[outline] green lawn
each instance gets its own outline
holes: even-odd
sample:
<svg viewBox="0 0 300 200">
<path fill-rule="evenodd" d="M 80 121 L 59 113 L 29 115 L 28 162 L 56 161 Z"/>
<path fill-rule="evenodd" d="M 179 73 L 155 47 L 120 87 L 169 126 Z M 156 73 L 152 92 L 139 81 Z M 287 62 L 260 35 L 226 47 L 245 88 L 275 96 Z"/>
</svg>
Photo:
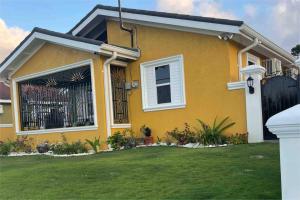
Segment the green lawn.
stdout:
<svg viewBox="0 0 300 200">
<path fill-rule="evenodd" d="M 141 148 L 123 151 L 106 153 L 81 157 L 57 158 L 45 156 L 7 157 L 0 158 L 0 199 L 7 199 L 105 199 L 281 199 L 280 182 L 279 153 L 278 144 L 250 144 L 233 146 L 222 148 L 189 149 L 169 147 L 159 147 Z"/>
</svg>

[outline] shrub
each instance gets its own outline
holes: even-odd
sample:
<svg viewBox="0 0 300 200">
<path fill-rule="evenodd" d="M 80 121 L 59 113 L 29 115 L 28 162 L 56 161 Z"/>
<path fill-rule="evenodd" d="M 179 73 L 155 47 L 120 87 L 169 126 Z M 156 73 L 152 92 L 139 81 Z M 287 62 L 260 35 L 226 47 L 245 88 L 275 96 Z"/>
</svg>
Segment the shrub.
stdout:
<svg viewBox="0 0 300 200">
<path fill-rule="evenodd" d="M 234 122 L 228 123 L 227 122 L 229 118 L 230 117 L 225 117 L 221 122 L 217 123 L 217 119 L 216 117 L 212 126 L 211 126 L 204 122 L 199 119 L 198 120 L 202 128 L 197 131 L 198 133 L 199 142 L 205 145 L 209 145 L 214 144 L 214 145 L 219 144 L 224 144 L 226 141 L 226 136 L 224 135 L 224 131 L 229 128 L 235 124 Z"/>
<path fill-rule="evenodd" d="M 174 140 L 168 133 L 167 131 L 166 136 L 164 139 L 164 141 L 168 147 L 169 146 L 174 142 Z"/>
<path fill-rule="evenodd" d="M 235 135 L 229 136 L 227 140 L 229 144 L 247 144 L 248 142 L 248 134 L 246 133 L 242 134 L 236 133 Z"/>
<path fill-rule="evenodd" d="M 24 136 L 18 136 L 16 140 L 12 142 L 11 143 L 11 144 L 13 147 L 12 151 L 15 152 L 23 152 L 28 153 L 32 152 L 32 150 L 33 138 L 28 138 L 28 136 L 26 135 Z"/>
<path fill-rule="evenodd" d="M 124 135 L 125 141 L 124 148 L 127 149 L 133 148 L 136 147 L 137 143 L 137 137 L 136 139 L 135 134 L 133 130 L 131 129 L 125 129 L 122 134 Z"/>
<path fill-rule="evenodd" d="M 126 140 L 125 142 L 125 138 L 123 134 L 122 135 L 120 131 L 119 131 L 115 133 L 107 139 L 107 143 L 112 146 L 110 147 L 113 148 L 115 150 L 120 150 L 122 146 L 123 147 L 124 147 Z"/>
<path fill-rule="evenodd" d="M 181 131 L 177 128 L 176 128 L 172 130 L 167 132 L 167 136 L 168 135 L 175 139 L 179 145 L 184 145 L 188 143 L 192 143 L 196 142 L 195 132 L 194 132 L 190 129 L 190 125 L 188 123 L 184 123 L 185 127 L 184 130 Z"/>
<path fill-rule="evenodd" d="M 86 141 L 92 148 L 95 152 L 96 153 L 97 153 L 100 147 L 100 137 L 98 138 L 95 137 L 94 141 L 93 141 L 86 139 Z"/>
<path fill-rule="evenodd" d="M 9 141 L 7 142 L 1 142 L 0 145 L 0 155 L 7 155 L 12 151 L 13 147 L 11 142 Z"/>
<path fill-rule="evenodd" d="M 56 144 L 51 144 L 50 149 L 54 154 L 71 154 L 86 153 L 88 151 L 86 147 L 85 148 L 85 143 L 83 143 L 79 140 L 76 142 L 70 143 L 70 145 L 67 141 L 66 137 L 63 134 L 62 136 L 63 140 L 64 141 Z"/>
<path fill-rule="evenodd" d="M 134 132 L 132 129 L 125 129 L 122 133 L 119 131 L 115 132 L 113 135 L 108 138 L 107 143 L 115 150 L 120 150 L 123 146 L 124 148 L 125 149 L 129 149 L 135 147 L 136 147 L 137 143 L 138 142 Z"/>
</svg>

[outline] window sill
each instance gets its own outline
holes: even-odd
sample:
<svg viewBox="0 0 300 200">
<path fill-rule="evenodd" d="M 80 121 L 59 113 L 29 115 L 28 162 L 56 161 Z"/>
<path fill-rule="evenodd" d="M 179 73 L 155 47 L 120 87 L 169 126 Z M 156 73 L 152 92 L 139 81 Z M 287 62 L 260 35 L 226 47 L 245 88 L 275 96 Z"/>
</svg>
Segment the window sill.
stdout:
<svg viewBox="0 0 300 200">
<path fill-rule="evenodd" d="M 96 126 L 85 126 L 83 127 L 75 127 L 65 128 L 49 129 L 40 130 L 24 131 L 19 131 L 18 130 L 17 135 L 29 135 L 42 134 L 59 133 L 71 132 L 78 131 L 85 131 L 92 130 L 96 130 L 99 128 Z"/>
<path fill-rule="evenodd" d="M 112 123 L 111 128 L 131 128 L 131 124 L 113 124 Z"/>
<path fill-rule="evenodd" d="M 185 108 L 186 106 L 185 104 L 182 104 L 178 105 L 168 105 L 156 107 L 153 107 L 143 108 L 144 112 L 159 111 L 163 110 L 178 109 Z"/>
</svg>

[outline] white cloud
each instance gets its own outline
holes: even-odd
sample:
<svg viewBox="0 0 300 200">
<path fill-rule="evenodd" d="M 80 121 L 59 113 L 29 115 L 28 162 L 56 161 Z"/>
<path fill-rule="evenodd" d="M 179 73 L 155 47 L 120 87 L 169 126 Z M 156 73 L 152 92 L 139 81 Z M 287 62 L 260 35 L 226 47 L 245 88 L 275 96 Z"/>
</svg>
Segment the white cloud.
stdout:
<svg viewBox="0 0 300 200">
<path fill-rule="evenodd" d="M 18 27 L 8 27 L 3 19 L 0 18 L 0 63 L 16 46 L 30 33 Z"/>
<path fill-rule="evenodd" d="M 157 6 L 158 10 L 168 12 L 180 13 L 187 14 L 191 14 L 193 11 L 194 6 L 193 5 L 193 0 L 158 0 L 157 2 Z"/>
<path fill-rule="evenodd" d="M 219 3 L 215 0 L 157 0 L 157 9 L 161 11 L 164 11 L 177 13 L 190 14 L 203 16 L 208 17 L 222 18 L 229 19 L 236 19 L 236 17 L 233 13 L 229 11 L 225 11 L 221 4 Z"/>
<path fill-rule="evenodd" d="M 250 4 L 246 4 L 244 7 L 244 11 L 246 16 L 253 17 L 257 16 L 256 15 L 257 9 L 255 5 Z"/>
<path fill-rule="evenodd" d="M 163 11 L 188 14 L 219 18 L 234 19 L 238 19 L 243 20 L 252 27 L 279 45 L 289 51 L 295 45 L 300 43 L 300 0 L 267 0 L 263 1 L 259 0 L 245 1 L 237 1 L 233 7 L 236 10 L 226 10 L 223 3 L 234 4 L 224 0 L 157 0 L 157 9 Z M 238 10 L 236 9 L 242 9 L 242 13 Z M 237 15 L 241 15 L 238 18 Z"/>
<path fill-rule="evenodd" d="M 284 48 L 289 51 L 291 48 L 300 43 L 300 0 L 274 0 L 274 1 L 270 8 L 270 12 L 262 13 L 260 17 L 256 19 L 256 23 L 253 24 L 255 29 L 256 25 L 260 30 L 263 33 L 280 46 Z"/>
<path fill-rule="evenodd" d="M 236 16 L 232 13 L 234 12 L 226 11 L 225 11 L 221 4 L 214 0 L 201 0 L 196 2 L 196 5 L 198 5 L 195 10 L 196 10 L 196 13 L 202 16 L 209 17 L 221 18 L 228 19 L 236 19 Z"/>
</svg>

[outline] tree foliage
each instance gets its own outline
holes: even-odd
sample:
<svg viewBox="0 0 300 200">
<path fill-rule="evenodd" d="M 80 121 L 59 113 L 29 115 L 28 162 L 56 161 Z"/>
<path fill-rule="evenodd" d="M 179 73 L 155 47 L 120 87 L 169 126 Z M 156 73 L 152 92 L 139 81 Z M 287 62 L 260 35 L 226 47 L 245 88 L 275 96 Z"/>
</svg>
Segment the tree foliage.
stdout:
<svg viewBox="0 0 300 200">
<path fill-rule="evenodd" d="M 299 58 L 300 54 L 300 44 L 297 44 L 296 46 L 291 49 L 291 54 L 294 56 L 298 56 Z"/>
</svg>

